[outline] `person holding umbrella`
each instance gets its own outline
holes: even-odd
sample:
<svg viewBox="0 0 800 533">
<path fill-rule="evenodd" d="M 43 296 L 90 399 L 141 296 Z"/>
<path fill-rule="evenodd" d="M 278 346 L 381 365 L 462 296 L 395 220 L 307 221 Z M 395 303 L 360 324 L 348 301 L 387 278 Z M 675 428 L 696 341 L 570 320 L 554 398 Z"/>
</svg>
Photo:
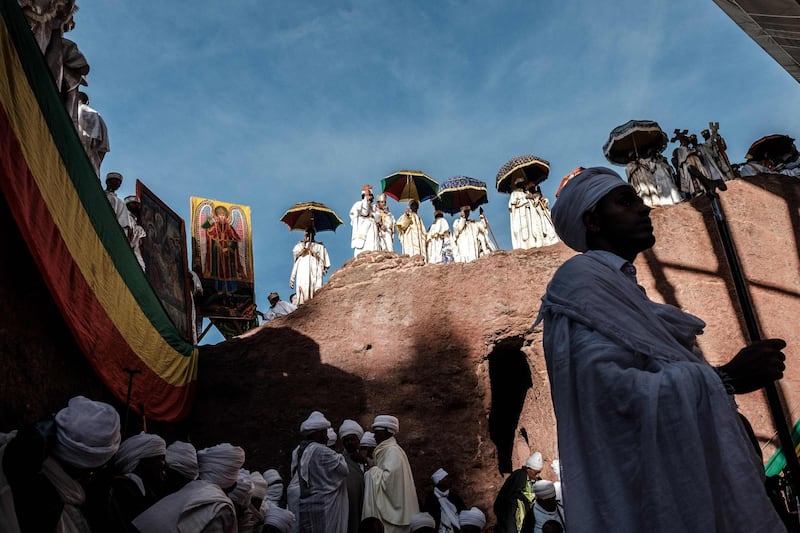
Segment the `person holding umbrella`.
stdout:
<svg viewBox="0 0 800 533">
<path fill-rule="evenodd" d="M 304 239 L 296 244 L 293 249 L 294 264 L 290 279 L 289 286 L 294 289 L 296 284 L 297 297 L 296 304 L 298 306 L 311 299 L 323 284 L 323 277 L 327 272 L 331 265 L 327 250 L 322 242 L 315 242 L 316 231 L 311 227 L 305 231 Z"/>
<path fill-rule="evenodd" d="M 419 202 L 414 199 L 409 201 L 408 206 L 404 214 L 396 221 L 396 225 L 402 248 L 402 253 L 410 256 L 421 255 L 426 262 L 427 260 L 427 244 L 426 246 L 427 234 L 424 225 L 418 214 Z"/>
<path fill-rule="evenodd" d="M 488 226 L 484 214 L 480 213 L 480 222 L 469 219 L 471 211 L 471 207 L 466 205 L 461 208 L 461 217 L 453 222 L 453 233 L 456 246 L 456 262 L 468 263 L 495 250 L 495 246 L 493 245 L 488 237 L 487 231 Z"/>
<path fill-rule="evenodd" d="M 365 184 L 362 188 L 360 201 L 354 203 L 349 213 L 352 227 L 351 247 L 354 249 L 354 258 L 364 252 L 374 251 L 379 250 L 379 243 L 378 222 L 380 215 L 373 204 L 374 197 L 371 185 Z"/>
</svg>

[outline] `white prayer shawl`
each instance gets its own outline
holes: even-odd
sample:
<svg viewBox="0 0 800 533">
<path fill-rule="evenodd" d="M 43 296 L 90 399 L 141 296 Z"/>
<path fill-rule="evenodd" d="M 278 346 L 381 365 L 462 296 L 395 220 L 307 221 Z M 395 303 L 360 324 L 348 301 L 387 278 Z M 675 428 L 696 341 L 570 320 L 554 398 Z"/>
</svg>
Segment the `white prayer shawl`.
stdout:
<svg viewBox="0 0 800 533">
<path fill-rule="evenodd" d="M 745 434 L 734 404 L 714 369 L 691 349 L 704 322 L 674 307 L 650 301 L 640 286 L 620 270 L 628 264 L 609 252 L 590 251 L 569 260 L 559 268 L 546 290 L 538 320 L 544 320 L 544 347 L 556 419 L 562 472 L 565 519 L 572 533 L 600 531 L 664 533 L 677 531 L 702 533 L 712 531 L 741 532 L 785 530 L 762 488 L 764 470 Z"/>
<path fill-rule="evenodd" d="M 265 314 L 265 320 L 268 321 L 278 317 L 279 316 L 284 316 L 296 310 L 297 307 L 293 304 L 280 300 L 276 304 L 269 308 Z"/>
<path fill-rule="evenodd" d="M 376 215 L 378 223 L 379 241 L 379 250 L 393 252 L 394 250 L 394 234 L 396 230 L 395 219 L 391 212 L 387 208 L 385 211 L 376 207 Z"/>
<path fill-rule="evenodd" d="M 100 114 L 96 110 L 81 102 L 78 104 L 77 117 L 78 131 L 85 150 L 98 176 L 101 163 L 106 153 L 110 151 L 106 124 Z"/>
<path fill-rule="evenodd" d="M 294 264 L 290 279 L 290 285 L 295 286 L 297 297 L 297 306 L 311 299 L 318 290 L 322 287 L 324 274 L 331 264 L 328 253 L 324 245 L 318 242 L 298 242 L 293 249 Z"/>
<path fill-rule="evenodd" d="M 42 465 L 42 473 L 48 479 L 55 489 L 63 503 L 63 510 L 56 528 L 56 533 L 92 533 L 89 525 L 82 513 L 81 508 L 85 501 L 85 493 L 82 486 L 65 472 L 55 459 L 47 456 Z"/>
<path fill-rule="evenodd" d="M 535 522 L 533 530 L 533 533 L 542 533 L 542 527 L 546 521 L 556 521 L 565 527 L 566 525 L 563 519 L 563 510 L 558 504 L 555 511 L 547 511 L 540 505 L 538 501 L 534 501 L 533 510 Z M 613 502 L 607 502 L 607 505 L 613 505 Z"/>
<path fill-rule="evenodd" d="M 487 237 L 487 227 L 483 221 L 479 222 L 461 217 L 453 222 L 453 233 L 456 245 L 455 261 L 465 263 L 473 261 L 482 256 L 487 255 L 495 248 L 489 241 Z"/>
<path fill-rule="evenodd" d="M 397 220 L 396 225 L 403 254 L 411 256 L 420 255 L 427 261 L 427 248 L 426 244 L 427 234 L 423 222 L 417 213 L 412 212 L 409 214 L 405 213 Z"/>
<path fill-rule="evenodd" d="M 427 257 L 428 263 L 441 263 L 445 262 L 445 254 L 446 250 L 450 249 L 451 243 L 451 236 L 449 224 L 444 217 L 438 217 L 430 227 L 427 234 Z"/>
<path fill-rule="evenodd" d="M 134 221 L 130 237 L 129 238 L 130 245 L 139 264 L 143 272 L 147 270 L 141 252 L 141 242 L 147 235 L 143 227 Z"/>
<path fill-rule="evenodd" d="M 376 517 L 381 520 L 387 533 L 398 532 L 407 532 L 412 517 L 420 511 L 413 477 L 407 456 L 394 437 L 390 437 L 382 442 L 375 448 L 374 453 L 376 464 L 365 473 L 365 492 L 362 519 L 369 517 Z"/>
<path fill-rule="evenodd" d="M 365 198 L 353 204 L 349 214 L 352 227 L 351 246 L 354 250 L 354 257 L 364 252 L 379 250 L 379 242 L 377 220 L 379 216 L 374 205 Z"/>
<path fill-rule="evenodd" d="M 661 156 L 660 159 L 650 159 L 640 158 L 628 164 L 626 168 L 626 172 L 629 182 L 647 206 L 654 207 L 668 205 L 674 205 L 682 200 L 673 177 L 669 163 Z"/>
<path fill-rule="evenodd" d="M 133 520 L 133 525 L 142 533 L 192 533 L 196 532 L 235 533 L 237 529 L 235 510 L 231 501 L 217 485 L 201 480 L 196 480 L 187 484 L 180 490 L 161 499 Z"/>
<path fill-rule="evenodd" d="M 128 237 L 129 232 L 133 230 L 135 223 L 132 216 L 130 214 L 124 201 L 118 197 L 116 192 L 106 191 L 106 195 L 119 224 L 125 231 L 126 237 Z"/>
<path fill-rule="evenodd" d="M 434 489 L 434 493 L 438 500 L 441 511 L 441 516 L 439 530 L 438 528 L 439 533 L 446 533 L 460 528 L 460 524 L 458 515 L 458 511 L 455 505 L 447 498 L 449 494 L 449 490 L 443 491 L 435 487 Z"/>
<path fill-rule="evenodd" d="M 299 531 L 315 533 L 346 533 L 348 521 L 348 499 L 346 481 L 349 471 L 346 459 L 340 454 L 321 444 L 314 442 L 308 442 L 300 458 L 296 471 L 300 492 L 298 504 L 298 521 Z"/>
<path fill-rule="evenodd" d="M 691 175 L 689 168 L 693 166 L 705 174 L 705 167 L 696 150 L 689 147 L 681 145 L 676 148 L 673 152 L 673 160 L 678 173 L 681 192 L 690 197 L 696 196 L 702 194 L 705 190 L 701 183 L 697 179 Z"/>
<path fill-rule="evenodd" d="M 511 192 L 508 206 L 510 214 L 510 218 L 512 245 L 512 249 L 528 249 L 541 246 L 541 242 L 540 235 L 534 229 L 534 215 L 533 202 L 527 198 L 524 190 L 520 189 L 516 189 Z"/>
</svg>

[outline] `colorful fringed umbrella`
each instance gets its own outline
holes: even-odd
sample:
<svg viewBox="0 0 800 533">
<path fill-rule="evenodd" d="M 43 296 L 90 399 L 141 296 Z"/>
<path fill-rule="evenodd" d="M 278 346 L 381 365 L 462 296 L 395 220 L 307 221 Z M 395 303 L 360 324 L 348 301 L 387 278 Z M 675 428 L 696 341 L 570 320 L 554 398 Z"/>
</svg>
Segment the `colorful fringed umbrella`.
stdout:
<svg viewBox="0 0 800 533">
<path fill-rule="evenodd" d="M 281 217 L 280 221 L 285 223 L 292 230 L 305 231 L 310 228 L 314 228 L 316 232 L 323 231 L 335 231 L 343 222 L 334 211 L 323 204 L 318 202 L 302 202 L 294 205 L 287 210 L 285 214 Z"/>
<path fill-rule="evenodd" d="M 433 198 L 437 193 L 439 189 L 439 184 L 434 180 L 421 171 L 415 170 L 401 170 L 393 174 L 382 179 L 382 192 L 392 198 L 398 201 L 408 201 L 413 199 L 422 202 Z"/>
<path fill-rule="evenodd" d="M 523 179 L 527 182 L 532 182 L 539 184 L 547 179 L 549 174 L 550 166 L 549 162 L 536 156 L 526 154 L 513 158 L 503 165 L 498 172 L 496 178 L 496 188 L 499 192 L 506 193 L 511 193 L 515 181 L 519 178 Z"/>
<path fill-rule="evenodd" d="M 447 213 L 452 214 L 458 213 L 462 207 L 468 206 L 473 210 L 479 206 L 488 203 L 488 195 L 486 183 L 476 179 L 464 176 L 455 176 L 449 178 L 443 182 L 437 195 L 433 200 L 434 207 Z"/>
</svg>

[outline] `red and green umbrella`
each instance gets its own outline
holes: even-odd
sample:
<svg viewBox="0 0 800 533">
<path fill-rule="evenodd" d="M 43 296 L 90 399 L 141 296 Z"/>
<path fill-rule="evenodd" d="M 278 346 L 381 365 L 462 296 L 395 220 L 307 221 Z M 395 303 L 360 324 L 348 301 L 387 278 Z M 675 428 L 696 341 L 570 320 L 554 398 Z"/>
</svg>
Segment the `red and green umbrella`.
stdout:
<svg viewBox="0 0 800 533">
<path fill-rule="evenodd" d="M 403 201 L 416 200 L 420 202 L 431 199 L 436 196 L 439 189 L 439 184 L 429 176 L 422 172 L 417 170 L 401 170 L 381 180 L 382 192 L 388 196 L 398 201 Z"/>
</svg>

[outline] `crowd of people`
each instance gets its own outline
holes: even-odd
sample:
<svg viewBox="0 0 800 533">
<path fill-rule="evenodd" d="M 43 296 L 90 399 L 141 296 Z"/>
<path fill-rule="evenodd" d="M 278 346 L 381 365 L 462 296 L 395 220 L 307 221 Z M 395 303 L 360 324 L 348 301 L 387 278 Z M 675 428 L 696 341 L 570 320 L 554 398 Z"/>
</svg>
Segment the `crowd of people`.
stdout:
<svg viewBox="0 0 800 533">
<path fill-rule="evenodd" d="M 287 485 L 276 468 L 245 470 L 246 450 L 226 442 L 198 450 L 190 442 L 176 441 L 169 444 L 157 434 L 142 432 L 123 439 L 118 411 L 109 404 L 77 395 L 52 418 L 0 436 L 0 531 L 14 533 L 57 531 L 64 532 L 248 532 L 315 533 L 402 532 L 473 533 L 484 531 L 488 519 L 477 506 L 468 506 L 454 488 L 451 476 L 441 467 L 430 476 L 434 488 L 420 500 L 411 466 L 397 438 L 401 428 L 397 416 L 377 415 L 367 432 L 353 419 L 344 419 L 336 432 L 322 412 L 314 411 L 299 425 L 300 441 L 291 454 L 290 478 Z M 503 484 L 494 507 L 498 532 L 563 531 L 564 520 L 560 499 L 560 483 L 541 479 L 542 455 L 537 451 Z"/>
</svg>

